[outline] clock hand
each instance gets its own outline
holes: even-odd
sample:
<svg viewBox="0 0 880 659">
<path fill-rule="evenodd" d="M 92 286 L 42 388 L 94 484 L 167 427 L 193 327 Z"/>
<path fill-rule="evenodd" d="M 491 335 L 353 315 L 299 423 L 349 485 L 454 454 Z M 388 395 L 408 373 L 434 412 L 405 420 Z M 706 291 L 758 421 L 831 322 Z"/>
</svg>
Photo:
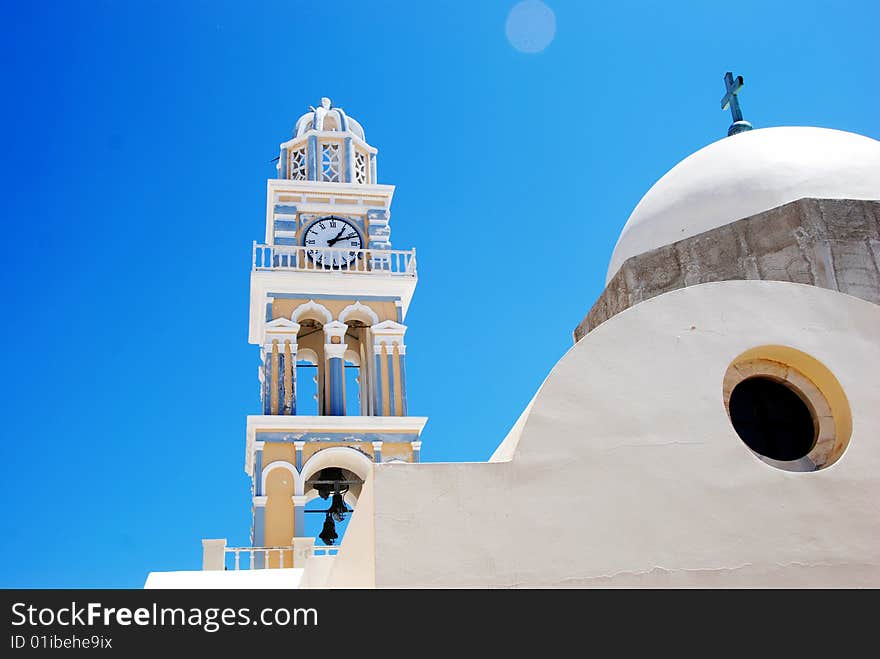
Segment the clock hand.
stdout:
<svg viewBox="0 0 880 659">
<path fill-rule="evenodd" d="M 358 234 L 349 234 L 351 235 L 339 237 L 341 236 L 338 236 L 333 239 L 328 241 L 328 246 L 332 246 L 333 245 L 337 242 L 341 240 L 351 239 L 352 238 L 356 238 Z"/>
<path fill-rule="evenodd" d="M 347 227 L 343 227 L 334 239 L 328 240 L 328 246 L 331 246 L 340 239 L 340 236 L 345 232 Z"/>
</svg>

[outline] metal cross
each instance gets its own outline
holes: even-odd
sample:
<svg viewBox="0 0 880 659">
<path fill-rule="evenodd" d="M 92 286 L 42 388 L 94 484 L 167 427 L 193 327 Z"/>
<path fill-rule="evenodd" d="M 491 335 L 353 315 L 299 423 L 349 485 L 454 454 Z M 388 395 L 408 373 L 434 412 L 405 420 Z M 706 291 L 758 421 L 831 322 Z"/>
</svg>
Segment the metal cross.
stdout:
<svg viewBox="0 0 880 659">
<path fill-rule="evenodd" d="M 743 120 L 742 113 L 739 105 L 737 93 L 742 87 L 744 83 L 742 76 L 737 76 L 735 80 L 731 72 L 727 72 L 724 77 L 726 92 L 724 96 L 721 100 L 721 109 L 725 110 L 730 106 L 732 117 L 734 123 Z"/>
</svg>

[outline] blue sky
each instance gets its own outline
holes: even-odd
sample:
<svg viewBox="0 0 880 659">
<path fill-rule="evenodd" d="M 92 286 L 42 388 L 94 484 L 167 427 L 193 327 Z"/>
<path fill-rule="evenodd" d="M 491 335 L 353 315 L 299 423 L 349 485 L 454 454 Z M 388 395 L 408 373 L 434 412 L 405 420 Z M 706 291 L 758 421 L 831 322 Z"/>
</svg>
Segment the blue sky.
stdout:
<svg viewBox="0 0 880 659">
<path fill-rule="evenodd" d="M 247 545 L 250 521 L 249 481 L 243 472 L 245 415 L 258 412 L 257 348 L 246 343 L 251 241 L 264 237 L 265 179 L 275 174 L 271 161 L 301 113 L 327 95 L 364 125 L 368 141 L 379 149 L 379 180 L 397 186 L 392 212 L 393 246 L 418 248 L 420 280 L 407 320 L 408 399 L 411 413 L 429 416 L 422 453 L 425 461 L 486 460 L 554 364 L 572 343 L 572 331 L 602 290 L 608 259 L 621 228 L 643 193 L 679 159 L 726 134 L 731 117 L 719 108 L 725 70 L 744 75 L 743 112 L 756 127 L 815 124 L 880 137 L 876 1 L 689 3 L 549 1 L 556 16 L 556 39 L 540 54 L 518 53 L 505 37 L 505 19 L 515 2 L 59 2 L 0 2 L 3 148 L 0 162 L 4 226 L 2 284 L 2 525 L 0 532 L 0 587 L 141 587 L 148 571 L 199 568 L 202 537 L 228 537 L 230 545 Z"/>
</svg>

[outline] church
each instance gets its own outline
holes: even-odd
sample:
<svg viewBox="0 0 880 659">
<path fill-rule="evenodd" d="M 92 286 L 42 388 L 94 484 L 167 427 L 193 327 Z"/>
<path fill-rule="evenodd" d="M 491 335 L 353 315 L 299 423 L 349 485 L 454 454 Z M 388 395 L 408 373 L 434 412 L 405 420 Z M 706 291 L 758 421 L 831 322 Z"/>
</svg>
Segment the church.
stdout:
<svg viewBox="0 0 880 659">
<path fill-rule="evenodd" d="M 609 260 L 605 289 L 580 318 L 572 318 L 573 343 L 485 463 L 421 463 L 421 434 L 428 420 L 407 407 L 406 316 L 418 282 L 416 249 L 391 249 L 391 209 L 394 187 L 377 180 L 377 154 L 360 123 L 326 98 L 298 119 L 291 138 L 281 144 L 276 177 L 267 182 L 265 237 L 253 245 L 248 342 L 258 347 L 261 414 L 247 416 L 243 466 L 252 483 L 251 546 L 229 547 L 225 539 L 202 539 L 203 570 L 149 573 L 145 588 L 305 588 L 880 587 L 880 142 L 854 133 L 815 127 L 755 128 L 743 119 L 737 98 L 743 80 L 728 73 L 722 106 L 734 116 L 727 135 L 678 162 L 647 191 L 628 218 Z M 322 531 L 313 538 L 304 531 L 308 513 L 321 515 Z"/>
</svg>

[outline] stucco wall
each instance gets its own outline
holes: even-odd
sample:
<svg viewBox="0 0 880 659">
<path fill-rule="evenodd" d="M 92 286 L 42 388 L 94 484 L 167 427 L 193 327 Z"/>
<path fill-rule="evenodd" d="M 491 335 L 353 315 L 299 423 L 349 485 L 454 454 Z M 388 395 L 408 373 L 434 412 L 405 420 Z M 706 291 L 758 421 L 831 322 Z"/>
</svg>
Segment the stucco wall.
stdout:
<svg viewBox="0 0 880 659">
<path fill-rule="evenodd" d="M 374 474 L 376 587 L 791 586 L 880 586 L 880 345 L 880 306 L 815 286 L 770 281 L 729 281 L 691 286 L 658 296 L 612 317 L 575 345 L 556 365 L 536 397 L 509 462 L 397 465 Z M 848 398 L 854 424 L 850 444 L 840 460 L 820 472 L 799 473 L 780 470 L 761 462 L 739 439 L 727 418 L 722 399 L 722 382 L 730 361 L 748 349 L 765 344 L 790 346 L 817 358 L 837 377 Z"/>
<path fill-rule="evenodd" d="M 638 303 L 664 293 L 695 284 L 736 279 L 789 281 L 810 284 L 850 294 L 880 304 L 880 201 L 825 199 L 801 199 L 629 258 L 621 266 L 584 319 L 574 331 L 575 342 L 612 316 Z"/>
</svg>

